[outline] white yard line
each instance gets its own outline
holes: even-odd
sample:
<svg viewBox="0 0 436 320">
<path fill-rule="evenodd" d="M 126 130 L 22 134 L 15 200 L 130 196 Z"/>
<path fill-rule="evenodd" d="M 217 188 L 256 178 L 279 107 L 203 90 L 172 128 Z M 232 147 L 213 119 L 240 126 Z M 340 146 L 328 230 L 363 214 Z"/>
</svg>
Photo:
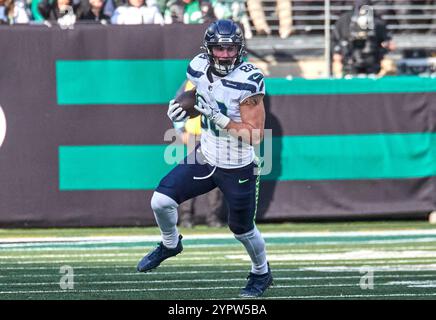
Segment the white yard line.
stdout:
<svg viewBox="0 0 436 320">
<path fill-rule="evenodd" d="M 384 239 L 376 240 L 366 240 L 362 242 L 362 240 L 355 240 L 351 239 L 344 242 L 345 238 L 342 240 L 328 240 L 329 238 L 318 237 L 319 241 L 312 241 L 292 243 L 292 237 L 289 237 L 289 243 L 285 242 L 268 244 L 268 237 L 266 237 L 267 245 L 282 246 L 287 246 L 291 244 L 297 245 L 305 245 L 309 243 L 311 245 L 335 245 L 339 244 L 344 245 L 360 245 L 363 243 L 368 245 L 387 244 L 414 243 L 416 244 L 421 243 L 436 243 L 436 237 L 418 238 L 391 239 L 389 240 Z M 48 246 L 53 245 L 65 245 L 72 246 L 88 244 L 89 245 L 111 245 L 110 249 L 143 249 L 152 247 L 155 245 L 146 245 L 140 242 L 133 241 L 129 247 L 123 246 L 112 246 L 113 241 L 90 241 L 86 242 L 80 241 L 66 241 L 61 242 L 34 242 L 26 243 L 28 242 L 20 243 L 0 243 L 0 249 L 12 250 L 27 249 L 40 245 L 44 245 Z M 194 244 L 189 244 L 189 248 L 209 248 L 238 246 L 241 244 L 235 240 L 234 242 L 230 243 Z M 71 247 L 52 248 L 48 247 L 44 248 L 38 248 L 36 249 L 53 250 L 77 250 L 77 248 Z M 94 249 L 102 250 L 100 246 Z M 85 248 L 88 250 L 92 250 L 94 248 Z M 217 240 L 213 238 L 209 238 L 211 240 Z M 119 244 L 119 241 L 114 242 Z"/>
<path fill-rule="evenodd" d="M 99 252 L 89 253 L 76 252 L 67 254 L 61 253 L 39 254 L 35 255 L 35 250 L 42 251 L 41 249 L 26 249 L 24 253 L 21 249 L 12 249 L 8 250 L 8 254 L 0 254 L 0 260 L 5 259 L 27 259 L 35 257 L 40 258 L 54 258 L 87 257 L 133 257 L 143 255 L 147 251 L 135 249 L 138 252 L 112 253 Z M 337 253 L 344 253 L 352 251 L 357 251 L 349 248 L 325 249 L 268 249 L 268 255 L 281 254 L 296 254 L 305 253 L 314 254 Z M 242 249 L 229 250 L 197 251 L 191 250 L 187 248 L 181 253 L 185 256 L 195 257 L 198 256 L 210 256 L 240 254 L 246 254 Z M 389 251 L 398 252 L 407 251 L 424 250 L 430 252 L 436 250 L 436 246 L 402 247 L 397 247 L 389 248 Z M 372 247 L 359 250 L 370 250 L 377 251 L 379 248 Z M 42 249 L 45 251 L 52 251 L 52 249 Z M 109 249 L 96 249 L 99 250 L 106 251 Z M 89 249 L 83 249 L 83 251 L 89 251 Z M 70 251 L 75 251 L 78 249 L 73 249 Z"/>
<path fill-rule="evenodd" d="M 353 260 L 367 260 L 390 259 L 405 259 L 428 258 L 436 258 L 436 251 L 418 251 L 420 250 L 406 251 L 362 250 L 354 250 L 352 251 L 337 253 L 329 253 L 321 254 L 323 253 L 305 254 L 269 254 L 268 257 L 268 261 L 322 261 L 331 260 L 329 261 L 340 260 L 346 261 Z M 250 256 L 240 254 L 238 255 L 226 255 L 227 258 L 234 260 L 239 259 L 245 261 L 250 261 Z"/>
<path fill-rule="evenodd" d="M 262 232 L 264 238 L 276 238 L 280 237 L 285 238 L 292 238 L 315 237 L 321 238 L 340 237 L 345 237 L 390 236 L 436 236 L 436 230 L 391 230 L 387 231 L 361 231 L 339 232 Z M 75 237 L 16 237 L 0 238 L 0 243 L 40 243 L 53 242 L 57 243 L 61 242 L 81 242 L 85 243 L 90 242 L 97 242 L 101 243 L 110 242 L 134 242 L 161 241 L 161 237 L 157 235 L 153 236 L 97 236 Z M 187 235 L 183 238 L 187 240 L 210 239 L 234 239 L 233 235 L 230 233 L 214 234 L 209 234 Z"/>
<path fill-rule="evenodd" d="M 274 266 L 284 265 L 288 266 L 295 265 L 295 267 L 308 266 L 305 268 L 311 268 L 310 266 L 326 265 L 327 266 L 322 268 L 330 268 L 330 266 L 338 268 L 343 268 L 348 265 L 369 265 L 373 266 L 380 265 L 387 265 L 391 264 L 397 266 L 398 264 L 411 263 L 413 262 L 418 263 L 434 263 L 436 259 L 419 259 L 397 260 L 392 259 L 388 260 L 375 260 L 367 261 L 363 260 L 359 261 L 343 261 L 340 266 L 332 266 L 333 262 L 319 261 L 290 261 L 282 262 L 278 261 L 274 262 Z M 28 265 L 28 263 L 13 263 L 13 262 L 2 264 L 1 270 L 30 270 L 59 269 L 59 266 L 68 263 L 72 264 L 72 262 L 83 263 L 89 261 L 70 261 L 60 260 L 62 261 L 38 262 L 41 264 L 60 264 L 57 266 L 21 267 L 18 265 Z M 135 269 L 137 260 L 132 260 L 132 264 L 126 265 L 112 265 L 86 266 L 82 265 L 76 266 L 73 265 L 74 269 Z M 187 264 L 178 264 L 172 263 L 161 266 L 160 268 L 186 268 Z M 192 264 L 188 267 L 215 267 L 218 265 L 216 264 Z M 225 260 L 227 266 L 247 266 L 250 264 L 244 263 L 230 263 L 229 260 Z M 106 260 L 98 261 L 94 260 L 93 262 L 121 262 L 117 259 L 112 260 Z M 178 258 L 174 258 L 179 262 L 184 261 Z M 2 266 L 4 265 L 17 265 L 15 266 Z"/>
<path fill-rule="evenodd" d="M 393 285 L 401 285 L 406 286 L 410 288 L 436 288 L 436 280 L 416 280 L 412 281 L 408 280 L 409 281 L 400 280 L 402 281 L 392 281 L 388 282 L 388 284 Z"/>
<path fill-rule="evenodd" d="M 268 254 L 268 260 L 272 262 L 281 261 L 299 262 L 304 261 L 335 261 L 339 260 L 346 261 L 360 260 L 361 261 L 368 260 L 411 259 L 415 260 L 425 258 L 436 258 L 436 251 L 421 251 L 417 250 L 413 251 L 355 250 L 341 253 L 285 254 Z M 121 259 L 113 259 L 109 257 L 130 257 L 123 259 L 123 262 L 137 262 L 142 256 L 135 257 L 134 255 L 122 254 L 116 254 L 112 255 L 106 255 L 94 256 L 90 255 L 62 256 L 52 255 L 29 257 L 20 257 L 14 256 L 0 257 L 0 265 L 7 265 L 11 264 L 24 265 L 39 264 L 84 262 L 88 263 L 105 262 L 117 262 Z M 218 253 L 212 256 L 182 255 L 175 258 L 180 262 L 185 261 L 189 262 L 198 261 L 217 261 L 234 260 L 251 261 L 249 256 L 245 253 L 229 255 Z M 108 259 L 99 257 L 108 257 Z"/>
<path fill-rule="evenodd" d="M 177 288 L 153 288 L 135 289 L 137 288 L 129 289 L 117 289 L 89 290 L 30 290 L 8 291 L 0 291 L 0 294 L 23 294 L 36 293 L 40 294 L 45 293 L 63 293 L 67 294 L 76 293 L 93 293 L 116 292 L 137 292 L 160 291 L 181 291 L 204 290 L 218 290 L 237 289 L 241 289 L 238 285 L 237 287 L 215 287 L 193 288 L 189 287 Z"/>
<path fill-rule="evenodd" d="M 134 281 L 133 280 L 101 281 L 88 281 L 84 282 L 76 281 L 74 283 L 76 287 L 80 285 L 107 284 L 130 284 L 177 283 L 193 283 L 216 282 L 229 282 L 240 281 L 245 282 L 245 278 L 207 279 L 182 279 L 160 280 L 153 280 L 142 278 Z M 356 275 L 354 276 L 336 276 L 314 277 L 274 277 L 274 281 L 303 281 L 326 280 L 338 280 L 353 279 L 360 280 L 362 275 Z M 36 286 L 59 285 L 58 278 L 57 281 L 51 282 L 26 282 L 4 283 L 0 283 L 0 286 Z M 414 281 L 391 281 L 387 283 L 378 285 L 436 285 L 436 280 L 430 280 L 420 281 L 416 280 Z M 434 277 L 436 274 L 426 274 L 422 275 L 401 275 L 402 279 L 409 277 L 414 278 L 425 278 Z M 375 277 L 376 282 L 380 278 L 398 278 L 398 275 L 387 275 Z M 186 272 L 175 272 L 172 274 L 186 274 Z M 233 273 L 246 273 L 245 269 L 244 271 L 230 272 Z M 206 274 L 206 272 L 198 272 L 198 274 Z M 357 285 L 360 283 L 357 282 L 351 285 Z M 97 276 L 103 276 L 100 274 L 94 274 Z M 115 276 L 120 274 L 112 273 Z M 301 287 L 305 287 L 305 285 L 301 285 Z"/>
<path fill-rule="evenodd" d="M 140 281 L 143 282 L 156 281 L 148 279 L 153 276 L 170 275 L 178 274 L 176 275 L 184 275 L 219 274 L 241 274 L 239 273 L 247 274 L 248 270 L 233 270 L 231 271 L 222 271 L 218 272 L 212 271 L 188 271 L 156 273 L 149 274 L 146 276 L 140 273 L 102 273 L 74 274 L 74 278 L 81 277 L 114 277 L 112 276 L 140 278 L 141 277 Z M 3 278 L 9 279 L 10 278 L 14 279 L 35 278 L 48 278 L 52 277 L 59 281 L 59 276 L 58 272 L 53 274 L 29 274 L 4 276 L 0 275 L 0 279 Z M 361 278 L 363 275 L 355 276 L 330 276 L 308 277 L 289 277 L 285 279 L 290 279 L 297 281 L 300 280 L 324 280 Z M 407 277 L 416 278 L 434 278 L 436 273 L 428 274 L 398 274 L 390 275 L 388 274 L 380 275 L 380 273 L 374 277 L 377 278 L 409 278 Z M 274 275 L 284 272 L 297 272 L 293 269 L 274 269 Z M 278 278 L 274 276 L 274 279 L 283 279 L 285 278 Z M 186 281 L 184 280 L 175 280 L 178 281 Z M 191 280 L 185 280 L 189 282 Z"/>
<path fill-rule="evenodd" d="M 20 265 L 42 264 L 61 263 L 73 263 L 77 262 L 82 263 L 110 262 L 130 262 L 134 263 L 139 261 L 142 256 L 140 257 L 132 257 L 129 259 L 122 259 L 122 261 L 119 259 L 91 259 L 87 258 L 81 259 L 79 257 L 75 259 L 67 259 L 51 260 L 43 259 L 41 260 L 29 258 L 25 259 L 25 261 L 16 260 L 7 262 L 3 261 L 0 261 L 0 266 L 3 265 L 17 264 Z M 224 261 L 229 260 L 223 256 L 218 256 L 214 258 L 208 257 L 177 257 L 176 259 L 181 262 L 182 261 L 208 261 L 217 260 Z"/>
<path fill-rule="evenodd" d="M 156 272 L 145 274 L 137 272 L 125 273 L 109 273 L 74 273 L 74 277 L 110 277 L 115 276 L 140 278 L 144 281 L 148 281 L 148 278 L 156 276 L 157 277 L 164 275 L 176 275 L 221 274 L 230 274 L 247 273 L 249 269 L 243 269 L 239 270 L 231 270 L 209 271 L 206 270 L 202 271 L 183 271 L 161 272 Z M 57 279 L 60 277 L 58 271 L 50 274 L 44 273 L 34 274 L 36 273 L 28 274 L 0 275 L 0 279 L 4 278 L 8 279 L 11 278 L 15 279 L 28 278 L 32 278 L 53 277 Z M 435 277 L 436 273 L 426 274 L 396 274 L 392 275 L 386 274 L 379 275 L 383 272 L 397 272 L 395 271 L 384 270 L 378 271 L 378 275 L 375 275 L 375 277 L 387 278 L 412 277 L 416 278 Z M 352 278 L 356 277 L 361 278 L 361 275 L 357 276 L 335 276 L 303 277 L 294 277 L 295 280 L 305 280 L 309 279 L 311 280 Z M 274 268 L 273 272 L 274 274 L 285 273 L 303 273 L 307 270 Z M 436 271 L 436 268 L 431 270 L 426 269 L 421 271 Z M 352 272 L 356 273 L 362 269 L 360 269 Z M 346 271 L 343 273 L 350 273 L 350 271 Z"/>
<path fill-rule="evenodd" d="M 52 248 L 48 247 L 46 248 L 14 248 L 2 250 L 1 252 L 7 252 L 7 254 L 0 254 L 1 258 L 9 256 L 14 256 L 12 253 L 20 254 L 20 256 L 27 255 L 34 255 L 36 251 L 47 251 L 47 252 L 57 256 L 62 255 L 62 253 L 53 253 L 53 251 L 64 251 L 68 250 L 72 254 L 65 254 L 66 256 L 83 255 L 82 251 L 94 251 L 88 255 L 92 256 L 118 254 L 116 253 L 105 253 L 108 251 L 119 251 L 121 248 L 125 255 L 144 254 L 147 252 L 143 247 L 139 248 L 131 247 L 119 247 L 119 250 L 115 247 L 110 247 L 106 248 L 102 247 L 98 248 Z M 341 252 L 350 251 L 350 248 L 338 247 L 338 248 L 294 249 L 295 248 L 283 249 L 268 249 L 268 253 L 313 253 L 336 252 Z M 209 250 L 207 248 L 203 251 L 192 250 L 189 245 L 183 252 L 183 254 L 202 255 L 214 255 L 218 253 L 232 254 L 238 251 L 244 252 L 242 248 L 236 249 L 223 249 Z M 435 250 L 436 246 L 430 246 L 421 245 L 417 246 L 394 246 L 388 250 L 400 251 L 411 250 Z M 369 246 L 366 244 L 362 244 L 363 249 L 365 247 L 370 250 L 376 250 L 380 248 L 377 246 Z M 269 247 L 275 246 L 275 244 L 270 244 Z"/>
<path fill-rule="evenodd" d="M 191 291 L 214 290 L 219 290 L 240 289 L 241 286 L 222 286 L 218 287 L 197 287 L 163 288 L 134 288 L 112 289 L 96 289 L 74 290 L 36 290 L 0 291 L 0 294 L 11 294 L 34 293 L 75 293 L 93 293 L 116 292 L 138 292 L 161 291 Z M 296 288 L 307 287 L 311 287 L 315 288 L 320 287 L 347 287 L 354 286 L 358 287 L 360 284 L 327 284 L 325 285 L 284 285 L 274 286 L 275 289 Z"/>
<path fill-rule="evenodd" d="M 398 294 L 372 294 L 350 295 L 318 295 L 296 296 L 275 296 L 263 297 L 263 299 L 323 299 L 344 298 L 382 298 L 405 297 L 432 297 L 436 296 L 436 293 L 412 293 L 408 294 L 404 293 Z"/>
<path fill-rule="evenodd" d="M 81 285 L 87 286 L 88 285 L 105 285 L 132 284 L 156 284 L 179 283 L 198 283 L 221 282 L 225 283 L 228 282 L 237 282 L 239 281 L 245 283 L 245 278 L 241 277 L 239 278 L 213 279 L 188 279 L 156 280 L 152 280 L 144 279 L 133 281 L 91 281 L 81 282 L 75 281 L 74 284 L 77 287 Z M 55 285 L 59 285 L 59 281 L 55 282 L 45 282 L 23 283 L 0 283 L 0 286 L 40 286 Z M 274 280 L 279 281 L 293 280 L 294 281 L 299 278 L 283 277 L 275 277 Z M 358 283 L 353 284 L 358 286 Z"/>
<path fill-rule="evenodd" d="M 208 287 L 199 287 L 161 288 L 134 288 L 112 289 L 95 289 L 75 290 L 77 289 L 69 290 L 36 290 L 0 291 L 0 294 L 37 294 L 60 293 L 70 294 L 73 293 L 96 293 L 119 292 L 147 292 L 164 291 L 168 292 L 177 291 L 200 291 L 223 290 L 241 289 L 241 286 L 222 286 L 212 287 L 206 286 Z M 308 288 L 333 287 L 359 287 L 359 283 L 354 283 L 352 284 L 332 284 L 300 285 L 274 285 L 272 289 Z M 323 296 L 295 296 L 296 297 L 310 297 L 329 298 L 336 297 L 340 298 L 363 297 L 373 297 L 378 296 L 382 297 L 395 296 L 436 296 L 436 293 L 424 294 L 416 293 L 418 294 L 397 294 L 375 295 L 345 295 Z M 377 285 L 389 286 L 393 286 L 385 283 Z M 294 296 L 289 296 L 290 299 Z"/>
<path fill-rule="evenodd" d="M 404 272 L 413 271 L 436 271 L 436 264 L 413 265 L 397 265 L 387 265 L 377 266 L 373 265 L 369 266 L 373 272 L 401 272 L 406 271 Z M 303 267 L 298 269 L 305 271 L 327 272 L 331 273 L 332 272 L 359 272 L 361 269 L 361 267 L 349 266 L 328 266 L 324 267 Z"/>
<path fill-rule="evenodd" d="M 44 265 L 57 264 L 61 265 L 68 264 L 81 264 L 102 263 L 118 263 L 122 262 L 127 264 L 115 266 L 89 266 L 89 268 L 134 268 L 139 260 L 134 258 L 130 259 L 123 259 L 123 262 L 118 259 L 96 259 L 92 260 L 86 259 L 82 260 L 78 259 L 68 260 L 69 259 L 53 260 L 40 260 L 20 261 L 0 262 L 1 270 L 7 270 L 8 266 L 14 265 L 18 266 L 23 265 L 46 264 Z M 341 265 L 352 265 L 373 264 L 371 265 L 386 264 L 411 263 L 411 262 L 422 263 L 434 263 L 436 259 L 405 258 L 391 258 L 388 260 L 382 258 L 367 259 L 363 258 L 348 261 L 343 261 Z M 308 265 L 330 265 L 338 261 L 335 259 L 316 260 L 310 259 L 294 259 L 290 260 L 287 258 L 273 259 L 268 259 L 274 262 L 274 265 L 293 265 L 297 266 Z M 177 257 L 172 259 L 173 261 L 182 262 L 205 261 L 211 261 L 222 262 L 229 266 L 230 261 L 246 261 L 247 263 L 239 265 L 248 265 L 250 259 L 242 256 L 239 258 L 230 258 L 218 257 L 213 259 L 205 257 L 195 258 L 188 257 L 184 258 Z M 218 264 L 189 264 L 190 267 L 216 267 Z M 187 267 L 186 263 L 184 264 L 175 264 L 171 263 L 164 266 L 169 267 Z M 9 270 L 17 269 L 20 267 L 9 267 Z M 86 268 L 88 267 L 82 265 L 81 267 Z M 237 265 L 233 263 L 230 265 Z M 28 269 L 26 266 L 24 269 Z"/>
</svg>

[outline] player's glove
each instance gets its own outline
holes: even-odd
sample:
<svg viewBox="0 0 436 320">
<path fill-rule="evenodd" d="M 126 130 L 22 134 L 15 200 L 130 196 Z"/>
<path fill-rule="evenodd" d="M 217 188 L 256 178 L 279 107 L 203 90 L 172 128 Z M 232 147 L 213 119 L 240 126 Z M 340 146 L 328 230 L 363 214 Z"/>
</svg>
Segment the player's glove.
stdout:
<svg viewBox="0 0 436 320">
<path fill-rule="evenodd" d="M 186 115 L 186 111 L 181 108 L 179 103 L 177 103 L 174 99 L 169 102 L 169 105 L 167 114 L 171 121 L 176 122 L 185 120 Z"/>
<path fill-rule="evenodd" d="M 216 124 L 219 128 L 223 129 L 227 126 L 230 121 L 230 119 L 219 111 L 215 109 L 210 105 L 206 103 L 199 101 L 198 100 L 198 104 L 194 106 L 194 108 L 204 115 L 211 121 Z"/>
</svg>

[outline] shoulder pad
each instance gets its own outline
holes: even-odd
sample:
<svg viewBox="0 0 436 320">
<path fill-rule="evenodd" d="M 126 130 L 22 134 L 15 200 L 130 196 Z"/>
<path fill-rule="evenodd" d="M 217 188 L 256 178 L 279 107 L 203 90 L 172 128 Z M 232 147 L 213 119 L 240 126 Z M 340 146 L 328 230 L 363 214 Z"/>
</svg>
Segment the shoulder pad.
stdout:
<svg viewBox="0 0 436 320">
<path fill-rule="evenodd" d="M 227 86 L 231 86 L 235 89 L 243 90 L 248 91 L 252 94 L 259 93 L 265 93 L 264 82 L 264 76 L 261 70 L 252 64 L 244 62 L 233 71 L 232 75 L 224 85 Z"/>
<path fill-rule="evenodd" d="M 189 78 L 200 78 L 206 71 L 209 63 L 208 60 L 207 54 L 200 54 L 198 55 L 192 59 L 188 66 L 187 70 L 187 74 Z"/>
</svg>

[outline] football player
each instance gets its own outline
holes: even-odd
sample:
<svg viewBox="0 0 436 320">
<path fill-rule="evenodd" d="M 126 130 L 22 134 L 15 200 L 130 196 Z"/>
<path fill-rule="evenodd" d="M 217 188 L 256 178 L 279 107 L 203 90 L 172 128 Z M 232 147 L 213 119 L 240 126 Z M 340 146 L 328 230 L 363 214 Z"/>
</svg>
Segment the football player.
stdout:
<svg viewBox="0 0 436 320">
<path fill-rule="evenodd" d="M 204 48 L 206 53 L 197 55 L 190 63 L 187 70 L 187 77 L 196 86 L 197 102 L 195 107 L 202 115 L 201 143 L 197 146 L 196 150 L 164 177 L 153 194 L 151 205 L 162 236 L 162 241 L 159 246 L 144 257 L 137 266 L 137 271 L 146 272 L 157 267 L 162 261 L 183 251 L 182 238 L 177 229 L 177 206 L 184 201 L 219 187 L 223 193 L 229 207 L 228 224 L 236 239 L 243 244 L 252 261 L 252 265 L 247 284 L 239 295 L 243 297 L 260 297 L 272 283 L 273 279 L 266 255 L 265 242 L 254 222 L 256 214 L 259 189 L 259 164 L 256 159 L 253 145 L 259 144 L 263 138 L 265 115 L 263 100 L 265 92 L 264 76 L 260 70 L 253 65 L 242 60 L 245 53 L 245 41 L 240 27 L 231 20 L 218 20 L 209 25 L 204 36 Z M 173 99 L 169 104 L 168 115 L 172 121 L 180 121 L 186 117 L 186 112 Z"/>
</svg>

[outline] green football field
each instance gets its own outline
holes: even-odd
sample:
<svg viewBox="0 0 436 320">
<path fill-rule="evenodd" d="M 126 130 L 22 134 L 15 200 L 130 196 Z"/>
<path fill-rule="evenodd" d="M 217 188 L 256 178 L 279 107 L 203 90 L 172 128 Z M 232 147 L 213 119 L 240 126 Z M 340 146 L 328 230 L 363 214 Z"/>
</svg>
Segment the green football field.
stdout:
<svg viewBox="0 0 436 320">
<path fill-rule="evenodd" d="M 157 228 L 75 229 L 22 229 L 0 230 L 0 300 L 11 299 L 189 299 L 238 299 L 239 290 L 244 286 L 250 267 L 250 262 L 241 244 L 234 239 L 227 228 L 215 228 L 197 227 L 193 229 L 181 229 L 185 249 L 181 254 L 164 262 L 158 269 L 146 274 L 136 272 L 136 263 L 160 240 Z M 262 299 L 436 299 L 436 226 L 423 221 L 399 221 L 391 222 L 258 224 L 266 240 L 268 256 L 274 277 L 274 286 L 267 290 Z"/>
</svg>

